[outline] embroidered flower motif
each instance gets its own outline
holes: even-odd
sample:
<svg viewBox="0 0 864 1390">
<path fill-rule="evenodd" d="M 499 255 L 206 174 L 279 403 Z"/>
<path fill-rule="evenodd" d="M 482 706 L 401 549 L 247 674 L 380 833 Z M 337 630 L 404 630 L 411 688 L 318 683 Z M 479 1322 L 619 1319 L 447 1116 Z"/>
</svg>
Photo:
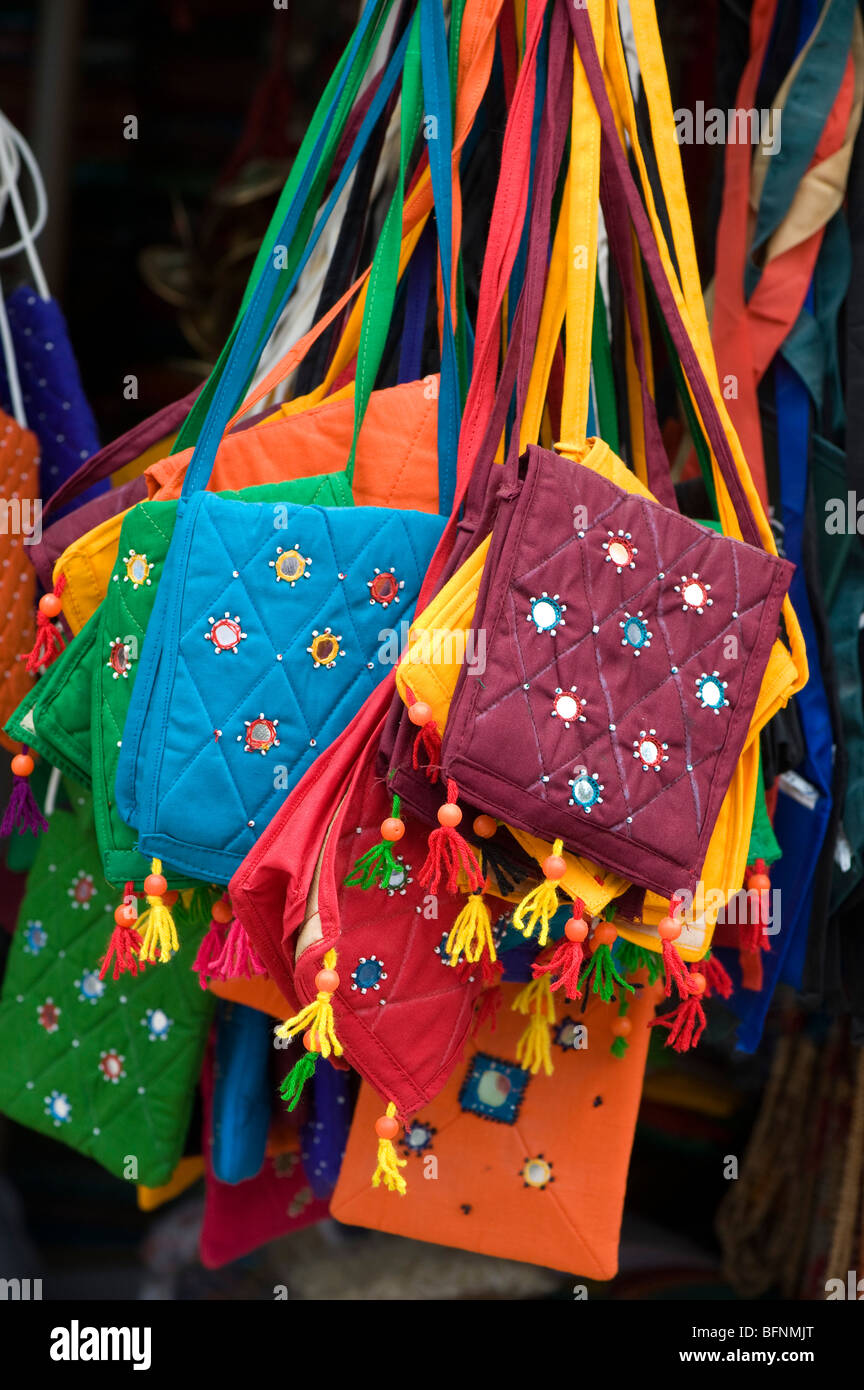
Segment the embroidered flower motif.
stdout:
<svg viewBox="0 0 864 1390">
<path fill-rule="evenodd" d="M 603 803 L 602 792 L 605 788 L 596 774 L 590 774 L 584 770 L 580 770 L 568 782 L 571 788 L 570 804 L 577 805 L 589 814 L 594 805 Z"/>
<path fill-rule="evenodd" d="M 100 1052 L 100 1059 L 98 1066 L 105 1080 L 116 1085 L 121 1078 L 125 1078 L 126 1074 L 123 1065 L 126 1058 L 112 1050 Z"/>
<path fill-rule="evenodd" d="M 72 1106 L 67 1095 L 55 1089 L 44 1100 L 46 1116 L 52 1119 L 56 1128 L 71 1121 L 71 1114 Z"/>
<path fill-rule="evenodd" d="M 75 987 L 78 991 L 78 1001 L 96 1004 L 104 995 L 106 987 L 105 983 L 101 980 L 97 971 L 93 970 L 82 973 L 81 979 L 74 981 Z"/>
<path fill-rule="evenodd" d="M 48 936 L 40 920 L 28 920 L 25 925 L 24 934 L 24 950 L 26 954 L 38 955 L 48 942 Z"/>
<path fill-rule="evenodd" d="M 694 572 L 689 578 L 685 575 L 681 577 L 681 583 L 675 586 L 675 592 L 682 597 L 682 611 L 686 612 L 693 609 L 701 615 L 705 607 L 713 606 L 713 600 L 708 597 L 711 586 L 700 579 L 698 573 Z"/>
<path fill-rule="evenodd" d="M 396 894 L 404 895 L 407 887 L 413 880 L 410 874 L 411 864 L 405 864 L 401 855 L 394 855 L 396 862 L 391 872 L 389 882 L 385 889 L 384 884 L 377 884 L 378 890 L 385 891 L 390 897 Z"/>
<path fill-rule="evenodd" d="M 564 722 L 565 728 L 569 729 L 571 722 L 585 722 L 586 718 L 584 713 L 587 703 L 586 699 L 578 695 L 576 686 L 571 686 L 569 692 L 564 691 L 561 687 L 556 688 L 551 717 L 560 719 Z"/>
<path fill-rule="evenodd" d="M 148 561 L 146 555 L 133 550 L 122 560 L 126 570 L 123 582 L 131 582 L 134 590 L 143 585 L 151 586 L 150 574 L 154 565 Z"/>
<path fill-rule="evenodd" d="M 141 1021 L 142 1026 L 147 1028 L 149 1041 L 163 1041 L 167 1038 L 174 1021 L 169 1018 L 163 1009 L 156 1008 L 147 1010 L 144 1017 Z"/>
<path fill-rule="evenodd" d="M 379 991 L 381 982 L 387 979 L 387 974 L 383 967 L 383 963 L 375 954 L 369 958 L 360 957 L 357 965 L 351 976 L 352 980 L 352 990 L 358 990 L 364 996 L 369 989 Z"/>
<path fill-rule="evenodd" d="M 269 567 L 274 568 L 276 580 L 287 582 L 291 588 L 302 578 L 310 579 L 311 557 L 303 556 L 299 551 L 297 542 L 294 547 L 286 551 L 281 547 L 277 547 L 277 559 L 269 562 Z"/>
<path fill-rule="evenodd" d="M 105 664 L 113 671 L 113 679 L 128 678 L 131 661 L 131 645 L 118 636 L 110 643 L 108 660 Z"/>
<path fill-rule="evenodd" d="M 239 616 L 232 617 L 227 610 L 222 618 L 216 619 L 209 617 L 210 630 L 204 634 L 205 639 L 211 642 L 215 653 L 226 651 L 237 653 L 240 641 L 246 639 L 247 635 L 242 629 Z"/>
<path fill-rule="evenodd" d="M 61 1008 L 54 1003 L 53 999 L 49 997 L 37 1009 L 37 1015 L 38 1023 L 50 1034 L 55 1033 L 59 1027 L 59 1019 L 62 1012 Z"/>
<path fill-rule="evenodd" d="M 415 1121 L 405 1128 L 400 1143 L 401 1150 L 407 1155 L 419 1155 L 430 1148 L 437 1129 L 420 1121 Z"/>
<path fill-rule="evenodd" d="M 730 703 L 724 693 L 729 683 L 720 679 L 719 672 L 715 670 L 710 674 L 703 673 L 695 682 L 697 688 L 696 693 L 702 708 L 711 710 L 716 714 L 724 707 Z"/>
<path fill-rule="evenodd" d="M 341 635 L 334 634 L 328 626 L 320 635 L 317 630 L 313 630 L 311 645 L 306 650 L 312 657 L 315 668 L 332 668 L 336 661 L 337 657 L 344 656 L 345 652 L 340 648 Z"/>
<path fill-rule="evenodd" d="M 662 763 L 668 761 L 668 744 L 657 739 L 655 729 L 641 731 L 638 738 L 633 741 L 634 752 L 633 756 L 641 761 L 643 770 L 653 770 L 658 773 Z"/>
<path fill-rule="evenodd" d="M 607 552 L 605 557 L 606 561 L 614 564 L 619 575 L 624 568 L 635 569 L 635 557 L 638 553 L 638 549 L 632 541 L 631 533 L 619 529 L 617 534 L 611 531 L 607 533 L 609 539 L 603 542 L 602 548 Z"/>
<path fill-rule="evenodd" d="M 85 911 L 89 910 L 91 899 L 96 896 L 97 890 L 92 876 L 81 870 L 67 891 L 68 896 L 72 899 L 71 905 L 73 909 L 81 908 Z"/>
<path fill-rule="evenodd" d="M 636 614 L 632 615 L 625 611 L 624 619 L 618 623 L 624 634 L 620 645 L 629 646 L 633 649 L 634 656 L 638 656 L 642 650 L 650 646 L 653 634 L 649 629 L 643 613 L 640 609 Z"/>
<path fill-rule="evenodd" d="M 554 1179 L 552 1172 L 552 1165 L 541 1153 L 534 1157 L 526 1159 L 520 1173 L 525 1187 L 529 1187 L 539 1190 L 545 1189 Z"/>
<path fill-rule="evenodd" d="M 376 568 L 372 579 L 366 582 L 370 592 L 370 604 L 378 603 L 386 609 L 391 602 L 399 603 L 399 591 L 404 588 L 404 581 L 397 580 L 396 575 L 393 569 L 382 571 Z"/>
<path fill-rule="evenodd" d="M 537 633 L 548 632 L 551 636 L 555 636 L 558 627 L 566 625 L 562 615 L 566 610 L 567 605 L 559 601 L 560 597 L 557 593 L 550 597 L 544 590 L 539 598 L 530 598 L 531 613 L 526 615 L 527 621 L 534 623 Z"/>
<path fill-rule="evenodd" d="M 267 719 L 261 711 L 257 719 L 250 721 L 244 721 L 246 730 L 244 751 L 260 752 L 263 756 L 272 747 L 280 747 L 280 741 L 277 733 L 279 721 Z M 237 741 L 244 741 L 244 735 L 237 735 Z"/>
</svg>

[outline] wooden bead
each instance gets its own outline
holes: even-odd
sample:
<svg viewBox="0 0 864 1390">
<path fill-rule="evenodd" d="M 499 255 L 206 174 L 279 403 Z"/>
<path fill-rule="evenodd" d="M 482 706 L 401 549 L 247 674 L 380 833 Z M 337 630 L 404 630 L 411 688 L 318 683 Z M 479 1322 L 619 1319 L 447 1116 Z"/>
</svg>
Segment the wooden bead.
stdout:
<svg viewBox="0 0 864 1390">
<path fill-rule="evenodd" d="M 382 823 L 380 828 L 382 837 L 385 841 L 393 842 L 397 841 L 403 837 L 405 833 L 405 823 L 399 818 L 391 816 L 385 819 Z"/>
<path fill-rule="evenodd" d="M 19 753 L 14 756 L 11 761 L 11 769 L 14 776 L 21 778 L 27 778 L 32 774 L 35 765 L 33 759 L 29 754 Z"/>
<path fill-rule="evenodd" d="M 115 922 L 118 926 L 131 928 L 135 924 L 138 915 L 137 908 L 134 903 L 124 903 L 115 908 L 114 917 Z"/>
<path fill-rule="evenodd" d="M 422 726 L 431 721 L 433 717 L 433 713 L 430 705 L 423 701 L 416 701 L 408 707 L 408 715 L 410 722 L 418 726 Z"/>
<path fill-rule="evenodd" d="M 767 874 L 759 873 L 755 873 L 750 875 L 747 881 L 747 885 L 748 889 L 757 893 L 770 890 L 771 886 L 771 880 Z"/>
<path fill-rule="evenodd" d="M 572 917 L 565 926 L 565 935 L 570 942 L 581 943 L 586 939 L 589 930 L 587 922 L 582 918 L 578 918 Z"/>
<path fill-rule="evenodd" d="M 619 1016 L 614 1019 L 612 1025 L 612 1032 L 615 1037 L 626 1037 L 632 1032 L 632 1022 L 627 1016 Z"/>
<path fill-rule="evenodd" d="M 317 1050 L 311 1029 L 303 1033 L 302 1042 L 303 1047 L 309 1052 L 313 1052 Z"/>
<path fill-rule="evenodd" d="M 491 838 L 497 833 L 497 822 L 492 816 L 485 814 L 481 814 L 476 817 L 473 822 L 473 829 L 475 834 L 478 838 L 487 839 Z"/>
<path fill-rule="evenodd" d="M 617 931 L 611 923 L 607 922 L 601 922 L 595 930 L 592 941 L 595 947 L 601 945 L 611 946 L 617 938 Z"/>
<path fill-rule="evenodd" d="M 214 921 L 220 924 L 227 924 L 233 919 L 233 911 L 230 904 L 224 898 L 217 901 L 213 904 L 211 916 Z"/>
<path fill-rule="evenodd" d="M 145 878 L 143 887 L 145 895 L 149 897 L 161 897 L 167 890 L 167 881 L 162 874 L 151 873 Z"/>
<path fill-rule="evenodd" d="M 681 935 L 682 929 L 681 923 L 672 917 L 667 916 L 662 919 L 658 925 L 658 933 L 662 941 L 674 941 Z"/>
<path fill-rule="evenodd" d="M 400 1126 L 396 1118 L 385 1115 L 378 1118 L 375 1123 L 375 1130 L 379 1138 L 392 1141 L 398 1134 Z"/>
<path fill-rule="evenodd" d="M 317 991 L 329 994 L 334 993 L 338 987 L 340 982 L 340 978 L 337 971 L 328 968 L 324 968 L 315 975 L 315 986 Z"/>
<path fill-rule="evenodd" d="M 555 881 L 559 880 L 564 876 L 567 867 L 565 859 L 559 855 L 549 855 L 542 861 L 541 866 L 542 871 L 546 879 Z"/>
<path fill-rule="evenodd" d="M 460 824 L 463 814 L 460 808 L 456 805 L 452 803 L 446 803 L 439 807 L 437 814 L 437 818 L 441 826 L 454 828 Z"/>
<path fill-rule="evenodd" d="M 707 981 L 705 976 L 699 972 L 691 972 L 690 979 L 691 990 L 697 994 L 702 994 L 705 990 L 707 985 Z"/>
<path fill-rule="evenodd" d="M 39 601 L 38 607 L 40 612 L 45 618 L 50 620 L 56 618 L 62 610 L 62 603 L 59 597 L 53 593 L 46 593 Z"/>
</svg>

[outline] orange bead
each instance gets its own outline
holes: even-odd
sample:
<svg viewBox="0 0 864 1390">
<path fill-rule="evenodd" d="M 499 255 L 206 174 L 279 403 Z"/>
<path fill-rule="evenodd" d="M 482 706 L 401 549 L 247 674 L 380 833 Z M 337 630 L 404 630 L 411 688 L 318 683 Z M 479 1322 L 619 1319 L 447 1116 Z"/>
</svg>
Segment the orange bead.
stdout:
<svg viewBox="0 0 864 1390">
<path fill-rule="evenodd" d="M 400 1127 L 398 1121 L 393 1117 L 385 1115 L 378 1118 L 375 1123 L 375 1130 L 379 1138 L 391 1141 L 396 1138 Z"/>
<path fill-rule="evenodd" d="M 619 1016 L 612 1022 L 612 1032 L 615 1037 L 626 1037 L 632 1032 L 632 1022 L 627 1016 Z"/>
<path fill-rule="evenodd" d="M 690 974 L 691 990 L 697 994 L 702 994 L 705 990 L 707 985 L 707 981 L 705 976 L 699 972 L 694 972 Z"/>
<path fill-rule="evenodd" d="M 62 610 L 62 603 L 59 597 L 53 593 L 46 593 L 39 601 L 38 607 L 41 614 L 47 619 L 53 619 L 57 617 Z"/>
<path fill-rule="evenodd" d="M 587 936 L 589 928 L 587 922 L 582 918 L 577 918 L 573 917 L 567 923 L 565 927 L 565 935 L 569 941 L 577 943 L 583 942 Z"/>
<path fill-rule="evenodd" d="M 405 823 L 399 818 L 391 816 L 385 819 L 380 826 L 382 838 L 386 841 L 397 841 L 403 837 L 405 833 Z"/>
<path fill-rule="evenodd" d="M 541 868 L 546 879 L 555 881 L 559 880 L 564 876 L 567 867 L 565 859 L 559 855 L 549 855 L 541 862 Z"/>
<path fill-rule="evenodd" d="M 313 1038 L 312 1030 L 308 1030 L 303 1034 L 302 1041 L 303 1047 L 309 1052 L 313 1052 L 317 1050 L 315 1042 Z"/>
<path fill-rule="evenodd" d="M 316 973 L 315 979 L 315 986 L 317 991 L 329 994 L 334 993 L 338 987 L 340 982 L 340 978 L 336 970 L 325 968 Z"/>
<path fill-rule="evenodd" d="M 747 888 L 756 892 L 761 892 L 770 890 L 771 886 L 771 881 L 767 874 L 757 873 L 750 875 L 747 881 Z"/>
<path fill-rule="evenodd" d="M 230 904 L 224 898 L 217 901 L 213 904 L 211 915 L 213 920 L 220 924 L 227 924 L 233 919 L 233 911 Z"/>
<path fill-rule="evenodd" d="M 658 933 L 662 941 L 674 941 L 681 935 L 682 929 L 682 924 L 672 917 L 667 916 L 662 919 L 658 925 Z"/>
<path fill-rule="evenodd" d="M 408 707 L 408 716 L 410 721 L 417 726 L 423 726 L 432 720 L 433 716 L 433 712 L 430 705 L 423 701 L 416 701 Z"/>
<path fill-rule="evenodd" d="M 35 765 L 33 759 L 29 754 L 19 753 L 14 756 L 11 761 L 11 769 L 14 776 L 21 778 L 27 778 L 32 774 Z"/>
<path fill-rule="evenodd" d="M 136 904 L 132 903 L 126 903 L 124 902 L 115 909 L 114 916 L 115 923 L 119 926 L 124 927 L 130 927 L 134 926 L 138 916 Z"/>
<path fill-rule="evenodd" d="M 491 838 L 497 831 L 497 822 L 492 816 L 485 814 L 481 814 L 476 817 L 473 822 L 473 828 L 474 832 L 479 838 L 486 839 Z"/>
<path fill-rule="evenodd" d="M 460 824 L 463 814 L 460 808 L 456 805 L 452 803 L 446 803 L 439 807 L 437 814 L 437 819 L 442 826 L 454 828 Z"/>
<path fill-rule="evenodd" d="M 161 897 L 167 891 L 167 881 L 162 874 L 151 873 L 145 878 L 143 887 L 145 895 L 149 897 Z"/>
<path fill-rule="evenodd" d="M 595 930 L 592 941 L 595 947 L 601 945 L 611 946 L 617 938 L 617 931 L 611 923 L 607 922 L 601 922 Z"/>
</svg>

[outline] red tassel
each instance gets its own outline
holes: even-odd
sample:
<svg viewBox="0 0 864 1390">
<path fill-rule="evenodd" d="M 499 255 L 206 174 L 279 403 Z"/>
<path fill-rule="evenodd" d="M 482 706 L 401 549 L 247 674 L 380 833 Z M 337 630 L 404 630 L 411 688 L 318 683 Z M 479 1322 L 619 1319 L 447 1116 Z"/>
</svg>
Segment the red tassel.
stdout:
<svg viewBox="0 0 864 1390">
<path fill-rule="evenodd" d="M 235 917 L 229 926 L 222 953 L 212 964 L 211 968 L 214 978 L 224 981 L 229 979 L 248 978 L 267 974 L 266 969 L 241 922 Z"/>
<path fill-rule="evenodd" d="M 574 901 L 572 918 L 565 927 L 565 937 L 559 943 L 550 959 L 544 965 L 536 962 L 532 965 L 532 974 L 535 979 L 544 974 L 558 976 L 549 986 L 554 991 L 563 987 L 566 999 L 574 1001 L 582 997 L 579 980 L 584 958 L 584 942 L 588 934 L 588 925 L 583 916 L 584 902 L 578 898 Z"/>
<path fill-rule="evenodd" d="M 33 648 L 26 658 L 26 671 L 33 676 L 41 669 L 51 664 L 65 647 L 65 643 L 54 621 L 62 611 L 61 597 L 66 583 L 65 575 L 61 575 L 51 593 L 43 595 L 38 604 L 36 636 Z"/>
<path fill-rule="evenodd" d="M 759 859 L 746 877 L 747 893 L 747 920 L 739 927 L 739 960 L 742 977 L 742 987 L 756 992 L 761 991 L 764 979 L 761 952 L 770 948 L 765 928 L 769 925 L 767 895 L 770 890 L 770 879 L 764 859 Z"/>
<path fill-rule="evenodd" d="M 415 770 L 419 770 L 422 766 L 420 756 L 421 749 L 425 752 L 426 758 L 424 771 L 427 778 L 433 784 L 438 782 L 440 773 L 441 737 L 435 720 L 430 720 L 419 728 L 414 740 L 412 754 L 412 763 Z"/>
<path fill-rule="evenodd" d="M 124 972 L 135 977 L 146 968 L 138 959 L 142 946 L 142 939 L 134 925 L 137 920 L 138 912 L 133 890 L 134 886 L 130 880 L 125 886 L 124 901 L 115 911 L 115 928 L 110 938 L 106 952 L 100 964 L 100 979 L 104 979 L 113 960 L 112 978 L 116 982 Z"/>
<path fill-rule="evenodd" d="M 477 891 L 483 883 L 482 870 L 472 848 L 456 828 L 462 819 L 462 812 L 456 804 L 458 793 L 457 784 L 451 779 L 447 781 L 447 801 L 438 810 L 439 828 L 431 832 L 428 838 L 428 855 L 418 875 L 418 881 L 432 893 L 437 893 L 443 876 L 448 891 L 455 892 L 459 889 L 459 869 L 465 870 L 470 892 Z"/>
<path fill-rule="evenodd" d="M 684 1052 L 697 1045 L 707 1023 L 700 997 L 692 995 L 684 999 L 669 1013 L 655 1018 L 649 1026 L 663 1026 L 670 1030 L 665 1046 L 671 1046 L 679 1053 Z"/>
<path fill-rule="evenodd" d="M 716 994 L 725 999 L 729 998 L 733 991 L 733 982 L 728 972 L 713 952 L 707 958 L 700 963 L 701 973 L 706 977 L 706 984 L 705 997 L 711 997 Z"/>
<path fill-rule="evenodd" d="M 475 1012 L 471 1033 L 473 1038 L 487 1023 L 491 1032 L 496 1031 L 497 1017 L 503 1001 L 503 993 L 500 984 L 495 984 L 483 991 L 479 998 Z"/>
<path fill-rule="evenodd" d="M 685 997 L 691 992 L 689 977 L 684 963 L 679 953 L 671 940 L 663 940 L 662 955 L 665 973 L 665 997 L 671 997 L 673 983 L 677 986 L 680 996 Z"/>
<path fill-rule="evenodd" d="M 215 920 L 211 920 L 209 929 L 200 943 L 192 969 L 198 973 L 201 990 L 206 990 L 211 979 L 219 978 L 214 967 L 216 961 L 223 951 L 225 946 L 226 931 L 223 924 Z"/>
</svg>

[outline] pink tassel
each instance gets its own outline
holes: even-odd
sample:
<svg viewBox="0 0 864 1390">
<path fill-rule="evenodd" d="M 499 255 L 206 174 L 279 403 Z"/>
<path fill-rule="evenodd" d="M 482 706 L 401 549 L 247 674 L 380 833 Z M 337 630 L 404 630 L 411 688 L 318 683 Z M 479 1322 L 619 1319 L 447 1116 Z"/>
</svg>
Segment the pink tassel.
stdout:
<svg viewBox="0 0 864 1390">
<path fill-rule="evenodd" d="M 22 751 L 12 759 L 13 787 L 0 827 L 0 839 L 9 836 L 16 828 L 19 835 L 29 831 L 35 835 L 47 830 L 47 822 L 41 814 L 30 787 L 29 778 L 33 770 L 33 760 L 26 745 L 22 745 Z"/>
<path fill-rule="evenodd" d="M 222 953 L 212 962 L 211 969 L 213 978 L 224 981 L 232 979 L 266 975 L 267 971 L 252 943 L 245 928 L 236 916 L 229 926 Z"/>
<path fill-rule="evenodd" d="M 484 882 L 481 867 L 471 847 L 456 828 L 462 819 L 462 812 L 456 804 L 458 793 L 457 784 L 451 779 L 447 781 L 447 801 L 438 810 L 439 828 L 431 832 L 428 838 L 428 855 L 418 875 L 418 881 L 432 893 L 437 893 L 443 876 L 448 891 L 455 893 L 458 889 L 460 869 L 465 871 L 470 891 L 476 892 Z"/>
<path fill-rule="evenodd" d="M 220 978 L 215 968 L 215 964 L 225 947 L 226 931 L 224 924 L 211 919 L 209 929 L 200 943 L 192 969 L 198 973 L 201 990 L 206 990 L 210 980 Z"/>
</svg>

